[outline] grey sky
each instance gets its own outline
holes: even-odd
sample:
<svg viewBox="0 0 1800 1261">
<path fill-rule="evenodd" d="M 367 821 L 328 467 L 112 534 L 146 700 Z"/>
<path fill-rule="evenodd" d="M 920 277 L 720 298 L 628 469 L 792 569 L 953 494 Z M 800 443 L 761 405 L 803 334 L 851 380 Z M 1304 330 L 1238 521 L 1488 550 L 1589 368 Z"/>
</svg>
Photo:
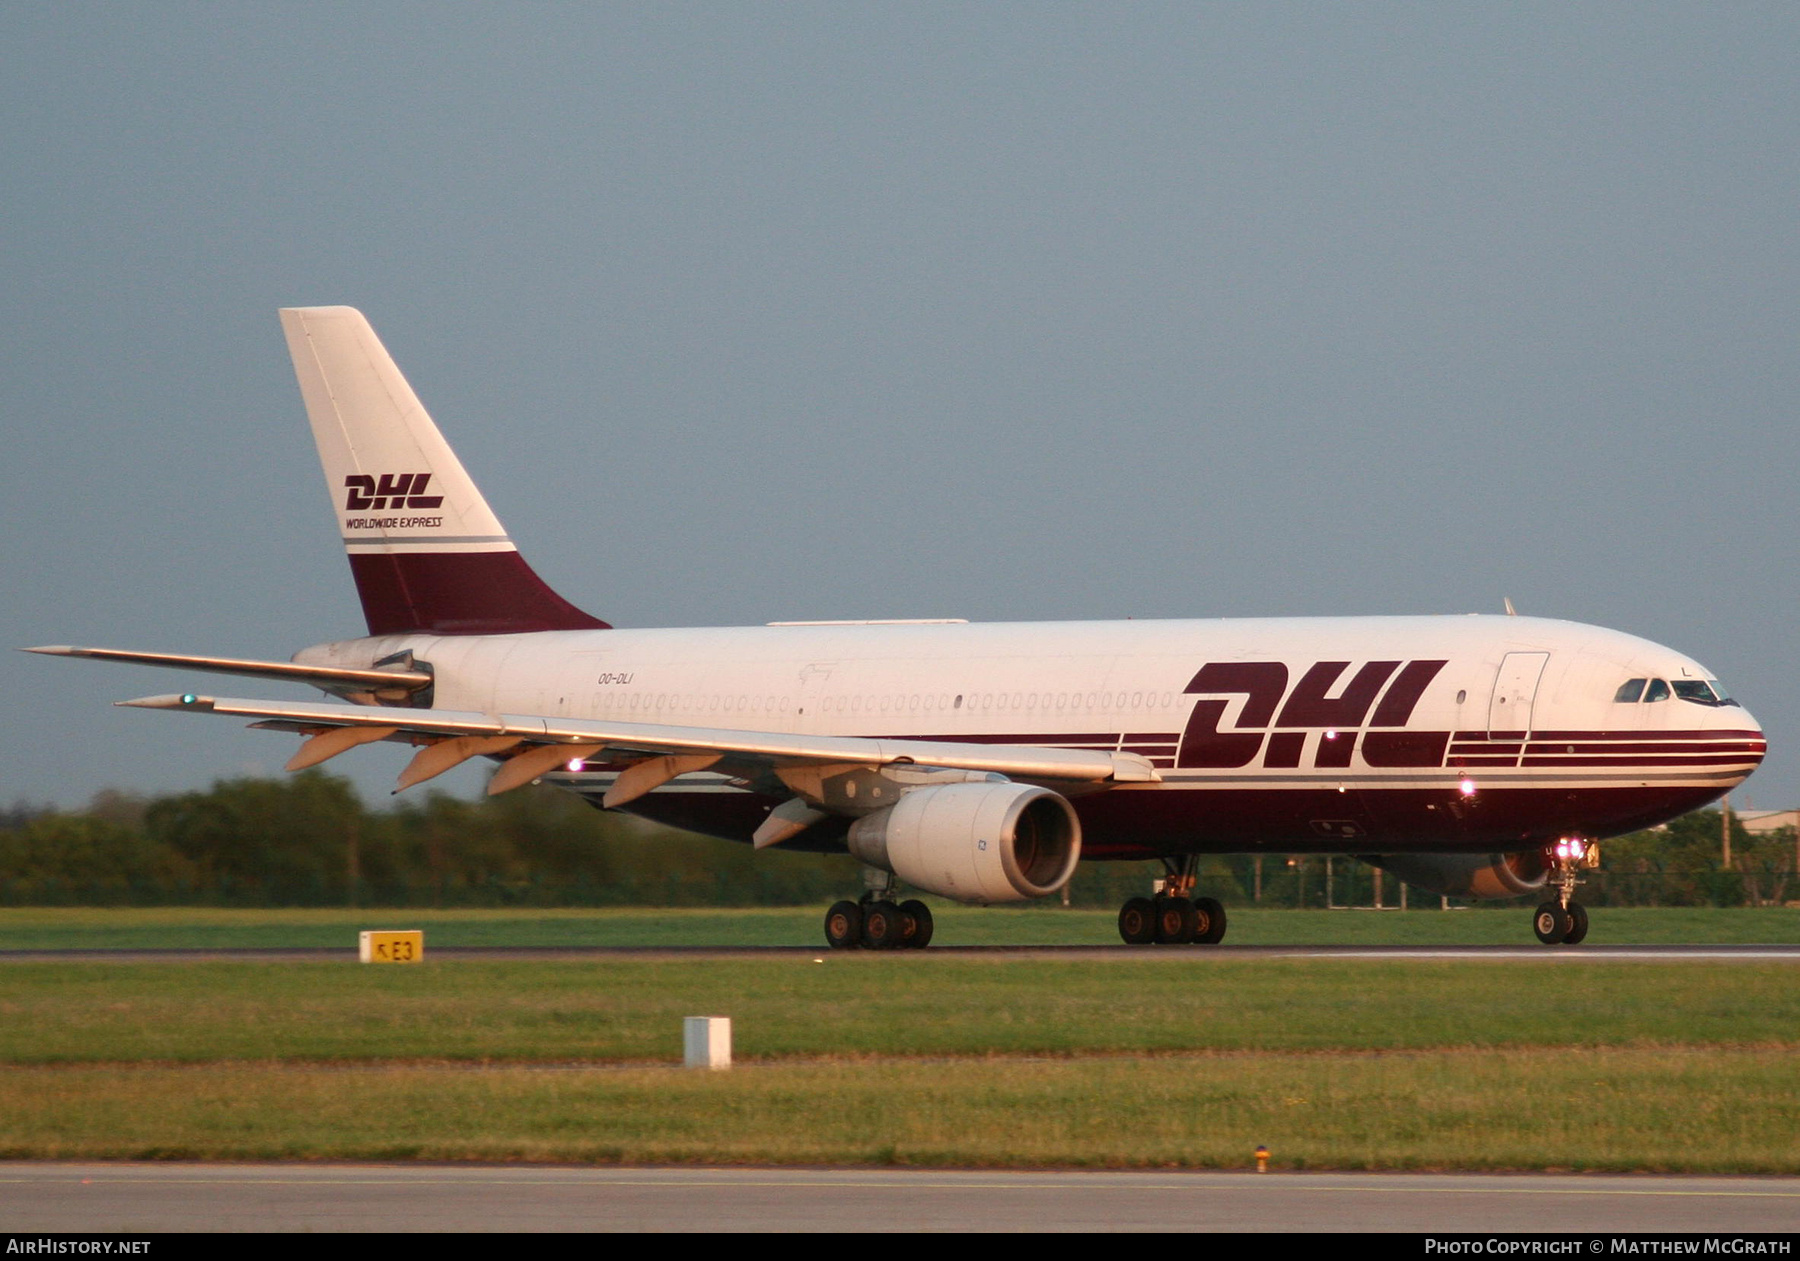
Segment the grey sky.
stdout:
<svg viewBox="0 0 1800 1261">
<path fill-rule="evenodd" d="M 739 624 L 782 618 L 953 615 L 981 619 L 1495 611 L 1502 605 L 1630 630 L 1690 653 L 1717 670 L 1771 730 L 1771 758 L 1746 789 L 1759 807 L 1800 802 L 1800 685 L 1794 627 L 1800 211 L 1800 9 L 1790 5 L 924 5 L 340 6 L 301 4 L 0 7 L 5 460 L 3 645 L 60 642 L 273 656 L 362 628 L 274 312 L 279 305 L 345 303 L 364 309 L 534 565 L 572 601 L 620 625 Z M 76 804 L 104 785 L 161 792 L 284 761 L 292 741 L 217 721 L 110 709 L 109 700 L 190 686 L 181 675 L 6 654 L 0 797 Z M 405 754 L 381 748 L 335 762 L 382 793 Z"/>
</svg>

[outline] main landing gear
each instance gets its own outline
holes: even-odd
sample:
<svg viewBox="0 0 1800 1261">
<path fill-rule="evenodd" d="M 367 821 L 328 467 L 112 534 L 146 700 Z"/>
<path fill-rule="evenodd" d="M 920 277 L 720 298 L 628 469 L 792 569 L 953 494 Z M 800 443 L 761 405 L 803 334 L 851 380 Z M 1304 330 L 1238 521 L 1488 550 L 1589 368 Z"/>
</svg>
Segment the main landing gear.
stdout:
<svg viewBox="0 0 1800 1261">
<path fill-rule="evenodd" d="M 1151 898 L 1135 897 L 1126 901 L 1120 910 L 1118 922 L 1121 937 L 1127 945 L 1166 944 L 1216 944 L 1224 937 L 1227 925 L 1226 914 L 1221 903 L 1212 897 L 1190 898 L 1197 879 L 1198 855 L 1187 855 L 1179 859 L 1163 858 L 1166 875 L 1157 881 L 1155 896 Z"/>
<path fill-rule="evenodd" d="M 1589 926 L 1588 913 L 1572 896 L 1580 880 L 1577 873 L 1581 868 L 1597 866 L 1598 848 L 1580 838 L 1565 838 L 1557 842 L 1548 852 L 1551 881 L 1556 889 L 1556 900 L 1543 902 L 1534 912 L 1533 927 L 1538 940 L 1545 945 L 1576 945 L 1586 938 Z"/>
<path fill-rule="evenodd" d="M 894 880 L 887 872 L 871 872 L 866 875 L 871 886 L 859 901 L 840 900 L 828 910 L 825 920 L 825 936 L 832 949 L 922 949 L 930 943 L 934 929 L 933 917 L 927 905 L 916 899 L 893 902 Z"/>
</svg>

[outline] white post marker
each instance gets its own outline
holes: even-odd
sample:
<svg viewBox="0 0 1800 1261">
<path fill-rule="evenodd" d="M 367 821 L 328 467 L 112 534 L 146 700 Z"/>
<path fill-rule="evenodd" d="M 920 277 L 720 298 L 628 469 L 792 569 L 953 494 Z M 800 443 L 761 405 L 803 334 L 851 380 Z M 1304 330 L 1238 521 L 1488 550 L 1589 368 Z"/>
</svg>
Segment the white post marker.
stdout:
<svg viewBox="0 0 1800 1261">
<path fill-rule="evenodd" d="M 421 930 L 394 931 L 390 930 L 364 931 L 359 934 L 359 958 L 362 963 L 417 963 L 423 960 L 423 934 Z"/>
<path fill-rule="evenodd" d="M 693 1016 L 684 1019 L 684 1062 L 686 1068 L 728 1069 L 731 1065 L 731 1020 L 726 1017 Z"/>
</svg>

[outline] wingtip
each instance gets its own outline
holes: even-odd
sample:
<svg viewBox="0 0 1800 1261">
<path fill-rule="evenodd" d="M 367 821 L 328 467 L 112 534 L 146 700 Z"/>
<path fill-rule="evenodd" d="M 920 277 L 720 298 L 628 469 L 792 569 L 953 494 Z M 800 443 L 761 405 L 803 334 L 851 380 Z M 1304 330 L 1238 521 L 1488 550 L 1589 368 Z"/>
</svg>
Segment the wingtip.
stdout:
<svg viewBox="0 0 1800 1261">
<path fill-rule="evenodd" d="M 78 651 L 75 647 L 68 645 L 45 645 L 41 646 L 24 647 L 16 650 L 38 654 L 68 656 L 76 655 Z"/>
<path fill-rule="evenodd" d="M 192 712 L 210 712 L 214 706 L 213 698 L 188 693 L 184 694 L 164 694 L 114 702 L 115 706 L 153 709 L 180 710 Z"/>
</svg>

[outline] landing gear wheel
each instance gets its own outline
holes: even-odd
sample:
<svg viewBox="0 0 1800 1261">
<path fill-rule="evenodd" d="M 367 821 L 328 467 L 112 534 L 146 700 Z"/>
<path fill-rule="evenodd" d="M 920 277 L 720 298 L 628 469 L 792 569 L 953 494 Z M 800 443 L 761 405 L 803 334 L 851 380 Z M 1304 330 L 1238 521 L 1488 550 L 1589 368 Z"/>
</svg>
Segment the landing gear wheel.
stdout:
<svg viewBox="0 0 1800 1261">
<path fill-rule="evenodd" d="M 874 901 L 863 907 L 863 939 L 868 948 L 878 950 L 896 949 L 905 944 L 905 918 L 898 907 L 887 901 Z"/>
<path fill-rule="evenodd" d="M 1218 900 L 1210 897 L 1203 897 L 1194 900 L 1198 923 L 1192 940 L 1198 944 L 1218 944 L 1226 933 L 1227 921 L 1225 909 Z"/>
<path fill-rule="evenodd" d="M 1556 902 L 1546 902 L 1539 906 L 1534 915 L 1533 925 L 1536 936 L 1543 945 L 1563 944 L 1573 927 L 1573 917 Z"/>
<path fill-rule="evenodd" d="M 1156 920 L 1154 906 L 1149 898 L 1135 897 L 1124 902 L 1118 917 L 1118 927 L 1122 940 L 1128 945 L 1143 945 L 1151 943 L 1155 938 Z"/>
<path fill-rule="evenodd" d="M 903 944 L 906 948 L 923 949 L 930 943 L 934 929 L 933 916 L 928 906 L 916 898 L 901 903 L 898 908 L 903 920 L 911 924 L 910 931 L 906 933 Z"/>
<path fill-rule="evenodd" d="M 1548 885 L 1556 900 L 1543 903 L 1534 914 L 1534 928 L 1540 941 L 1547 945 L 1580 943 L 1587 936 L 1588 920 L 1586 910 L 1572 897 L 1581 880 L 1580 871 L 1598 865 L 1599 854 L 1592 842 L 1581 836 L 1566 836 L 1545 847 L 1543 854 L 1548 870 Z"/>
<path fill-rule="evenodd" d="M 828 944 L 833 949 L 851 949 L 860 946 L 863 941 L 863 908 L 856 901 L 838 901 L 828 910 L 825 922 L 825 933 Z"/>
<path fill-rule="evenodd" d="M 1589 925 L 1587 912 L 1584 906 L 1572 901 L 1567 908 L 1567 914 L 1571 922 L 1571 926 L 1562 939 L 1562 945 L 1578 945 L 1587 935 Z"/>
<path fill-rule="evenodd" d="M 1197 913 L 1194 903 L 1186 898 L 1165 896 L 1156 898 L 1153 904 L 1155 919 L 1154 938 L 1157 944 L 1188 944 L 1195 940 L 1197 925 Z"/>
</svg>

